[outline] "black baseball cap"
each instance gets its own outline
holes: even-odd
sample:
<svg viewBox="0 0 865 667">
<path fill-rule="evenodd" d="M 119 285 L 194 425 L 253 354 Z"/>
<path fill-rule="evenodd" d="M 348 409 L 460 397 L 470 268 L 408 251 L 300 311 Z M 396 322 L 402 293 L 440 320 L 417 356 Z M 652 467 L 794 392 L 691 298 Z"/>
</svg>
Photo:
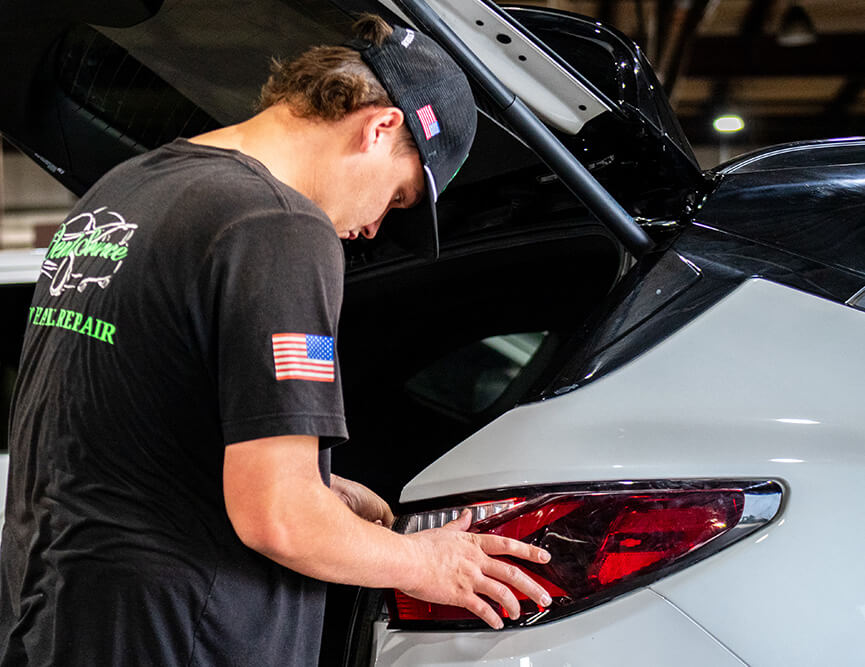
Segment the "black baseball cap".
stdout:
<svg viewBox="0 0 865 667">
<path fill-rule="evenodd" d="M 388 231 L 397 241 L 426 256 L 438 257 L 437 199 L 457 173 L 467 157 L 476 132 L 477 116 L 474 98 L 466 76 L 456 63 L 434 40 L 420 32 L 396 25 L 380 46 L 361 39 L 350 40 L 346 45 L 359 51 L 362 59 L 380 81 L 394 104 L 403 112 L 407 126 L 417 146 L 425 174 L 427 197 L 429 201 L 429 215 L 400 216 L 400 209 L 392 210 L 389 216 L 406 218 L 388 226 Z"/>
</svg>

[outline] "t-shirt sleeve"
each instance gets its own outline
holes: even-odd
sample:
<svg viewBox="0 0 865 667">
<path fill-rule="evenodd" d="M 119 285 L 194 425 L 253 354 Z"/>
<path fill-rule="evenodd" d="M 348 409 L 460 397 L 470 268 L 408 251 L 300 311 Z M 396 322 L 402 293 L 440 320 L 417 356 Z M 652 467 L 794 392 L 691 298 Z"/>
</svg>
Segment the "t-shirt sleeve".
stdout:
<svg viewBox="0 0 865 667">
<path fill-rule="evenodd" d="M 196 300 L 201 312 L 195 314 L 216 390 L 225 444 L 278 435 L 319 435 L 321 447 L 333 446 L 347 438 L 336 344 L 338 319 L 341 306 L 344 264 L 341 244 L 328 222 L 308 214 L 288 214 L 281 212 L 258 213 L 231 224 L 213 243 L 199 273 Z"/>
</svg>

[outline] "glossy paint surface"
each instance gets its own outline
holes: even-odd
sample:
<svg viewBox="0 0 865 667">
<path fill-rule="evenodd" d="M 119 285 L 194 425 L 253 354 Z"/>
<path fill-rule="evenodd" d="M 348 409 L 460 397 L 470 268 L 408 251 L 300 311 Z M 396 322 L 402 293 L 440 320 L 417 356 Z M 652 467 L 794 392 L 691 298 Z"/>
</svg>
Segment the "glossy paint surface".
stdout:
<svg viewBox="0 0 865 667">
<path fill-rule="evenodd" d="M 793 145 L 747 159 L 738 167 L 733 165 L 722 172 L 720 184 L 696 213 L 695 219 L 700 224 L 736 234 L 845 270 L 865 274 L 865 173 L 865 142 L 857 139 L 809 145 Z"/>
<path fill-rule="evenodd" d="M 494 667 L 556 667 L 586 665 L 597 667 L 619 667 L 629 664 L 679 666 L 694 665 L 696 655 L 702 667 L 742 666 L 742 662 L 660 595 L 647 590 L 643 590 L 580 615 L 539 627 L 496 632 L 438 633 L 417 633 L 386 630 L 384 622 L 376 625 L 374 642 L 375 666 L 380 667 L 415 667 L 419 665 L 447 665 L 451 667 L 468 667 L 478 665 Z"/>
<path fill-rule="evenodd" d="M 685 226 L 668 250 L 643 259 L 615 286 L 604 304 L 586 324 L 584 335 L 576 337 L 568 343 L 569 351 L 546 386 L 523 398 L 524 403 L 555 397 L 591 383 L 616 370 L 678 331 L 750 278 L 758 277 L 840 303 L 847 302 L 865 286 L 865 275 L 828 266 L 818 261 L 697 224 Z"/>
<path fill-rule="evenodd" d="M 865 571 L 858 556 L 865 548 L 865 537 L 859 527 L 865 506 L 860 490 L 865 466 L 865 431 L 860 403 L 865 392 L 865 313 L 763 280 L 749 280 L 677 333 L 622 368 L 571 394 L 510 411 L 436 462 L 405 488 L 403 501 L 530 484 L 617 480 L 740 477 L 781 479 L 789 491 L 779 521 L 721 553 L 652 585 L 746 662 L 757 665 L 807 665 L 825 661 L 848 665 L 865 652 Z"/>
<path fill-rule="evenodd" d="M 0 284 L 16 284 L 35 283 L 39 275 L 40 268 L 45 256 L 46 249 L 9 250 L 0 251 Z"/>
</svg>

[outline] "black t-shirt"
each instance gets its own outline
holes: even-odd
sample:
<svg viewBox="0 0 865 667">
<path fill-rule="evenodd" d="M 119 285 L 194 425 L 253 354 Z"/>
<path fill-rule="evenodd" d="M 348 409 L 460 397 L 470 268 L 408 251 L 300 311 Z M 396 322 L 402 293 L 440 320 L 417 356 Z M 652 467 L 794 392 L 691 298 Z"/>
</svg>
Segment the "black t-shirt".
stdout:
<svg viewBox="0 0 865 667">
<path fill-rule="evenodd" d="M 329 483 L 329 446 L 347 438 L 335 346 L 344 266 L 341 244 L 330 221 L 314 203 L 272 177 L 262 164 L 238 152 L 200 146 L 181 140 L 118 166 L 91 189 L 54 236 L 31 305 L 11 426 L 10 477 L 0 557 L 0 665 L 313 665 L 318 655 L 325 584 L 289 571 L 244 546 L 233 531 L 224 508 L 222 481 L 224 447 L 232 443 L 275 435 L 312 434 L 322 438 L 321 475 Z"/>
</svg>

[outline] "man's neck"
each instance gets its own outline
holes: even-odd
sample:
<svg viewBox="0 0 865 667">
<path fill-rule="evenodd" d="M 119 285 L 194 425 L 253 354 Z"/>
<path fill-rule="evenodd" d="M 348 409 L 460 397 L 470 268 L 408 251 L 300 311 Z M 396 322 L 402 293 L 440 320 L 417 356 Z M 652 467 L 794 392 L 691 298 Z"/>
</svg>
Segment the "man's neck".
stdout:
<svg viewBox="0 0 865 667">
<path fill-rule="evenodd" d="M 288 185 L 316 203 L 328 214 L 328 186 L 338 175 L 344 153 L 343 142 L 333 140 L 343 131 L 340 121 L 335 123 L 301 118 L 293 114 L 287 105 L 278 105 L 266 109 L 248 120 L 191 138 L 191 142 L 220 148 L 237 150 L 261 162 L 275 178 Z"/>
</svg>

